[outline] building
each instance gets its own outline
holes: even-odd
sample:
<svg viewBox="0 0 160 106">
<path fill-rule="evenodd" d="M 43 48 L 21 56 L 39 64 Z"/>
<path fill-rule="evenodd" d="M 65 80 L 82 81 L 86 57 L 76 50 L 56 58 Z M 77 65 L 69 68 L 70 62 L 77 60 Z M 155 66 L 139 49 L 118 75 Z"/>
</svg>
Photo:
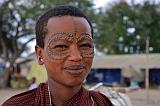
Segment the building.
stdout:
<svg viewBox="0 0 160 106">
<path fill-rule="evenodd" d="M 149 70 L 149 79 L 150 85 L 156 85 L 160 86 L 160 54 L 147 54 L 149 55 L 143 54 L 132 54 L 130 55 L 109 55 L 101 57 L 95 57 L 93 62 L 92 69 L 93 70 L 89 76 L 87 77 L 87 81 L 88 83 L 97 82 L 102 82 L 110 84 L 114 83 L 121 84 L 123 77 L 131 77 L 136 81 L 145 81 L 145 71 L 148 70 Z"/>
</svg>

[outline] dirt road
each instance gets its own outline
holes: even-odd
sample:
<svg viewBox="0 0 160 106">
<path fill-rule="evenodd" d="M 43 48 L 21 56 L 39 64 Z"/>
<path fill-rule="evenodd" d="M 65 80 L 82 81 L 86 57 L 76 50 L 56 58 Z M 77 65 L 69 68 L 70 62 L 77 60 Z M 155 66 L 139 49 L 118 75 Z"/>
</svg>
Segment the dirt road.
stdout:
<svg viewBox="0 0 160 106">
<path fill-rule="evenodd" d="M 135 106 L 160 106 L 160 90 L 149 90 L 148 94 L 146 91 L 147 90 L 136 90 L 138 91 L 134 91 L 127 94 L 129 95 L 132 102 L 132 105 Z"/>
</svg>

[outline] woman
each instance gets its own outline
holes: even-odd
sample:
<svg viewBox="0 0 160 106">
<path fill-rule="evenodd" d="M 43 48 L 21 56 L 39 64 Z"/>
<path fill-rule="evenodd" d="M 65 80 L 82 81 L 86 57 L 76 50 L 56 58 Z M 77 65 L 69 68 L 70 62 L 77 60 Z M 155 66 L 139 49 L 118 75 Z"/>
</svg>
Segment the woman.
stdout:
<svg viewBox="0 0 160 106">
<path fill-rule="evenodd" d="M 3 104 L 3 106 L 9 106 L 13 105 L 20 106 L 32 106 L 30 105 L 39 106 L 54 106 L 52 105 L 59 106 L 112 106 L 112 104 L 108 98 L 99 92 L 89 91 L 83 88 L 82 84 L 84 80 L 90 72 L 94 54 L 93 33 L 93 29 L 91 23 L 87 18 L 78 8 L 71 6 L 58 6 L 43 14 L 38 20 L 36 26 L 36 38 L 37 44 L 35 48 L 37 58 L 40 65 L 44 65 L 46 69 L 48 77 L 48 81 L 44 84 L 40 84 L 38 88 L 15 96 L 10 99 Z"/>
</svg>

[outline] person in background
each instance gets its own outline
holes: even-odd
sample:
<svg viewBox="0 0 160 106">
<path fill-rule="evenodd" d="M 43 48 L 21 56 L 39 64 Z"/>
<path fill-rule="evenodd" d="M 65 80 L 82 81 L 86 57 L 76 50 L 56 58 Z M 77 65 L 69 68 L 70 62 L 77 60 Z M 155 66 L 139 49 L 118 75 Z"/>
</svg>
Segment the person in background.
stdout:
<svg viewBox="0 0 160 106">
<path fill-rule="evenodd" d="M 30 81 L 29 86 L 29 90 L 30 90 L 34 89 L 38 87 L 38 84 L 36 82 L 36 77 L 32 77 L 32 79 Z"/>
<path fill-rule="evenodd" d="M 35 49 L 37 58 L 40 65 L 44 65 L 46 69 L 48 77 L 48 82 L 40 84 L 38 88 L 20 94 L 12 97 L 3 104 L 3 106 L 62 106 L 113 106 L 110 100 L 104 95 L 98 92 L 94 91 L 89 91 L 84 88 L 82 84 L 85 79 L 91 70 L 92 63 L 94 55 L 93 31 L 93 28 L 91 23 L 81 10 L 73 6 L 64 5 L 62 6 L 58 6 L 51 9 L 43 14 L 38 20 L 36 24 L 36 43 Z"/>
</svg>

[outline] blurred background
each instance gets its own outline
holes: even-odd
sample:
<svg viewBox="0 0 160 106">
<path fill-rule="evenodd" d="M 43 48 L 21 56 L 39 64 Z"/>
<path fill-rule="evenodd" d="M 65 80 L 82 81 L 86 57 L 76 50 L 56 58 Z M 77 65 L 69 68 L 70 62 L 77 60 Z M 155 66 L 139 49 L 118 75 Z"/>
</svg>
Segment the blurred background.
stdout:
<svg viewBox="0 0 160 106">
<path fill-rule="evenodd" d="M 26 90 L 28 90 L 33 83 L 36 87 L 39 83 L 47 81 L 47 75 L 44 66 L 39 66 L 36 60 L 34 52 L 35 40 L 35 34 L 34 29 L 36 21 L 42 13 L 52 7 L 65 4 L 73 5 L 79 7 L 90 19 L 94 28 L 95 56 L 91 72 L 84 82 L 87 88 L 102 82 L 104 86 L 115 88 L 120 88 L 116 91 L 122 91 L 127 94 L 130 98 L 133 106 L 159 106 L 160 104 L 159 94 L 160 88 L 160 15 L 160 0 L 0 0 L 0 104 L 11 96 Z"/>
</svg>

